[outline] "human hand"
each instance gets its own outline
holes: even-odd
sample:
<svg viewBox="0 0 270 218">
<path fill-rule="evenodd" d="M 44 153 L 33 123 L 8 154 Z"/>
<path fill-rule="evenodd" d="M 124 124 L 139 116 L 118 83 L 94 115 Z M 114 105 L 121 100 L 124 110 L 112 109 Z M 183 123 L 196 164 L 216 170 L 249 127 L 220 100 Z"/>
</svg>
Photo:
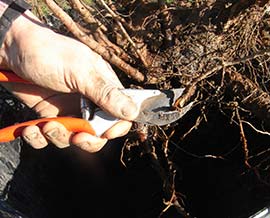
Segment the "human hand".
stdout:
<svg viewBox="0 0 270 218">
<path fill-rule="evenodd" d="M 123 135 L 127 133 L 131 126 L 130 120 L 136 117 L 138 113 L 136 106 L 129 97 L 122 94 L 119 89 L 123 88 L 117 77 L 109 65 L 98 55 L 85 45 L 75 40 L 56 33 L 44 26 L 39 21 L 31 12 L 28 11 L 15 20 L 7 34 L 3 45 L 0 51 L 1 59 L 0 58 L 1 66 L 12 70 L 21 77 L 37 85 L 13 84 L 6 84 L 4 86 L 42 117 L 49 117 L 71 115 L 77 115 L 80 113 L 79 106 L 79 93 L 87 97 L 104 110 L 116 117 L 123 119 L 110 129 L 104 133 L 101 138 L 96 137 L 86 133 L 73 133 L 68 131 L 60 123 L 54 122 L 48 122 L 41 130 L 36 126 L 30 126 L 24 129 L 23 134 L 24 139 L 31 145 L 36 148 L 44 148 L 50 141 L 60 148 L 69 146 L 70 142 L 90 152 L 94 152 L 100 150 L 109 139 L 115 138 Z"/>
</svg>

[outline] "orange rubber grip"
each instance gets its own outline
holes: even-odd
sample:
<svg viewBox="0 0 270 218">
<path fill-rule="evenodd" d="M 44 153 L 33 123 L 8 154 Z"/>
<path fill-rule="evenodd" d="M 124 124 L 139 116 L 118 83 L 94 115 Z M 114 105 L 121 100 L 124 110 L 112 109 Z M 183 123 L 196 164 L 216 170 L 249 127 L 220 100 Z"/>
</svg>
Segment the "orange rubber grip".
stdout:
<svg viewBox="0 0 270 218">
<path fill-rule="evenodd" d="M 0 70 L 0 82 L 14 82 L 25 83 L 29 84 L 31 83 L 21 78 L 11 71 Z"/>
<path fill-rule="evenodd" d="M 17 124 L 1 129 L 0 130 L 0 143 L 3 142 L 7 142 L 15 139 L 20 136 L 24 128 L 31 125 L 36 125 L 41 128 L 49 121 L 56 121 L 62 124 L 66 127 L 67 130 L 74 132 L 86 132 L 92 135 L 96 135 L 96 134 L 90 123 L 86 120 L 80 118 L 66 117 L 57 117 L 55 118 L 43 118 L 29 121 Z"/>
</svg>

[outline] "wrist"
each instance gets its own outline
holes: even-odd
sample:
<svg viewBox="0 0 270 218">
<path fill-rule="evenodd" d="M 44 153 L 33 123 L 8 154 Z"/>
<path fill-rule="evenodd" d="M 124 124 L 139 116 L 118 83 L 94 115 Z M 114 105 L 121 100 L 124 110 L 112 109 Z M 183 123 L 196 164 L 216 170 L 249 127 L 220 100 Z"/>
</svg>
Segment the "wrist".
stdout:
<svg viewBox="0 0 270 218">
<path fill-rule="evenodd" d="M 15 42 L 17 45 L 18 43 L 18 41 L 25 40 L 31 35 L 32 31 L 32 29 L 36 29 L 34 28 L 39 25 L 36 24 L 40 21 L 28 10 L 22 14 L 15 20 L 12 23 L 9 29 L 6 34 L 6 36 L 3 42 L 3 46 L 5 47 L 9 47 L 11 44 Z"/>
<path fill-rule="evenodd" d="M 2 48 L 0 48 L 0 55 L 2 51 L 3 57 L 3 61 L 2 63 L 7 65 L 10 69 L 16 72 L 16 68 L 13 64 L 17 65 L 18 60 L 19 60 L 25 55 L 26 55 L 25 51 L 30 47 L 35 47 L 36 44 L 40 43 L 41 39 L 46 38 L 47 41 L 49 38 L 47 33 L 53 32 L 44 24 L 29 10 L 27 10 L 15 20 L 13 22 L 10 28 L 7 33 L 3 43 Z M 2 66 L 0 58 L 0 67 Z"/>
<path fill-rule="evenodd" d="M 8 43 L 10 37 L 7 36 L 10 31 L 11 27 L 13 26 L 13 22 L 15 22 L 18 18 L 22 16 L 22 15 L 26 10 L 30 8 L 30 6 L 23 0 L 0 0 L 0 51 L 0 67 L 7 64 L 6 59 L 6 52 L 5 48 L 7 43 Z"/>
</svg>

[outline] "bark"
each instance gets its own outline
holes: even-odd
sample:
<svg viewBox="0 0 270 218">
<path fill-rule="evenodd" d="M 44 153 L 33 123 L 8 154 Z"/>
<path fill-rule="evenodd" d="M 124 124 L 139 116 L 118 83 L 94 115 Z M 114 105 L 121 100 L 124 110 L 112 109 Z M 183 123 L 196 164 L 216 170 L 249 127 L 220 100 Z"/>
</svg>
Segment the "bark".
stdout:
<svg viewBox="0 0 270 218">
<path fill-rule="evenodd" d="M 145 77 L 138 69 L 134 68 L 127 63 L 125 62 L 115 54 L 111 52 L 107 49 L 94 40 L 81 30 L 78 26 L 67 13 L 65 13 L 63 9 L 58 6 L 54 1 L 50 0 L 45 0 L 45 1 L 48 6 L 54 13 L 68 28 L 74 35 L 76 37 L 81 41 L 91 48 L 94 51 L 100 55 L 106 60 L 117 67 L 124 72 L 129 76 L 139 82 L 143 82 L 145 79 Z"/>
<path fill-rule="evenodd" d="M 251 80 L 245 76 L 240 74 L 240 73 L 233 71 L 226 73 L 225 78 L 227 85 L 234 96 L 238 96 L 240 98 L 238 98 L 240 102 L 245 108 L 249 110 L 260 119 L 264 121 L 269 127 L 270 125 L 270 95 L 259 87 Z"/>
</svg>

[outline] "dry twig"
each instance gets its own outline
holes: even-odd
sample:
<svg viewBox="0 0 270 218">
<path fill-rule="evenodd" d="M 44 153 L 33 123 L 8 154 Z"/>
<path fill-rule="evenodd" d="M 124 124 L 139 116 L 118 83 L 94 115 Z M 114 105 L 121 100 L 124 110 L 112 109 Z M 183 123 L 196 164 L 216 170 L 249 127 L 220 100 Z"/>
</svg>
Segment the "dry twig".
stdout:
<svg viewBox="0 0 270 218">
<path fill-rule="evenodd" d="M 95 18 L 91 11 L 88 8 L 90 7 L 86 7 L 85 3 L 84 3 L 79 0 L 70 0 L 71 3 L 74 9 L 76 9 L 82 16 L 85 22 L 89 23 L 91 26 L 92 32 L 90 33 L 94 36 L 95 40 L 108 49 L 112 50 L 112 52 L 116 53 L 119 57 L 125 61 L 130 62 L 131 62 L 131 60 L 129 56 L 125 51 L 115 44 L 110 41 L 104 33 L 105 31 L 105 34 L 108 30 L 106 26 L 102 24 L 99 20 Z"/>
<path fill-rule="evenodd" d="M 75 9 L 80 12 L 81 15 L 85 22 L 89 23 L 93 29 L 93 25 L 95 29 L 99 29 L 103 31 L 107 31 L 107 27 L 101 23 L 98 19 L 96 19 L 90 11 L 85 7 L 84 3 L 79 0 L 69 0 L 71 3 L 74 9 Z"/>
<path fill-rule="evenodd" d="M 237 104 L 235 108 L 236 117 L 238 121 L 240 132 L 240 136 L 242 143 L 243 150 L 244 154 L 244 162 L 246 166 L 250 169 L 251 167 L 249 163 L 248 164 L 249 153 L 247 141 L 244 130 L 242 120 L 240 116 L 239 111 L 237 105 L 239 104 Z"/>
<path fill-rule="evenodd" d="M 118 17 L 119 17 L 114 11 L 110 9 L 110 7 L 106 4 L 104 0 L 100 0 L 100 2 L 104 7 L 110 14 L 115 21 L 119 27 L 119 28 L 123 34 L 125 38 L 126 38 L 133 48 L 138 56 L 145 67 L 148 67 L 150 64 L 147 60 L 145 56 L 141 53 L 140 49 L 138 48 L 136 44 L 131 38 Z"/>
<path fill-rule="evenodd" d="M 66 26 L 77 38 L 88 46 L 94 51 L 103 57 L 104 59 L 113 64 L 117 67 L 123 71 L 129 76 L 139 82 L 141 82 L 145 80 L 145 76 L 138 70 L 134 68 L 125 62 L 116 55 L 105 48 L 86 34 L 78 27 L 79 25 L 75 23 L 69 15 L 63 11 L 63 9 L 58 6 L 53 0 L 45 0 L 45 1 L 48 6 L 53 12 Z"/>
<path fill-rule="evenodd" d="M 260 130 L 255 127 L 253 126 L 255 125 L 253 125 L 249 122 L 242 120 L 242 123 L 244 123 L 248 125 L 249 126 L 258 133 L 263 135 L 267 135 L 270 136 L 270 132 L 266 131 L 264 131 Z"/>
</svg>

